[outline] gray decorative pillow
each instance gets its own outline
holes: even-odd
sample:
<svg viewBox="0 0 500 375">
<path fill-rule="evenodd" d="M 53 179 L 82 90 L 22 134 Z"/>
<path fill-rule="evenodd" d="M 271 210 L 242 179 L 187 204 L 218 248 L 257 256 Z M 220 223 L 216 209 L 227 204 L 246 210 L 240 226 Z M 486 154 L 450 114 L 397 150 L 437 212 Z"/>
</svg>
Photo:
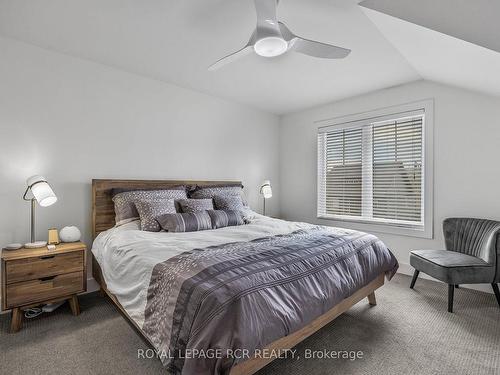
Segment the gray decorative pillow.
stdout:
<svg viewBox="0 0 500 375">
<path fill-rule="evenodd" d="M 159 198 L 157 199 L 153 199 L 141 201 L 140 200 L 135 202 L 135 205 L 139 214 L 141 223 L 141 230 L 145 231 L 156 232 L 160 231 L 161 227 L 157 220 L 158 217 L 165 214 L 172 214 L 176 213 L 175 202 L 173 199 L 163 199 Z"/>
<path fill-rule="evenodd" d="M 209 210 L 213 210 L 214 208 L 212 199 L 182 199 L 184 200 L 179 200 L 178 203 L 183 213 L 191 213 Z"/>
<path fill-rule="evenodd" d="M 201 212 L 189 213 L 185 213 L 167 214 L 159 216 L 157 219 L 158 222 L 163 229 L 168 232 L 189 232 L 207 230 L 212 229 L 211 219 L 207 211 L 199 211 Z"/>
<path fill-rule="evenodd" d="M 189 193 L 190 198 L 201 199 L 205 199 L 209 198 L 213 199 L 216 195 L 227 196 L 231 195 L 232 196 L 236 195 L 241 197 L 244 205 L 247 206 L 247 201 L 243 190 L 243 186 L 239 185 L 228 185 L 224 186 L 220 186 L 198 187 L 193 191 Z"/>
<path fill-rule="evenodd" d="M 114 203 L 115 211 L 115 222 L 117 226 L 139 219 L 139 214 L 134 203 L 136 201 L 142 200 L 143 201 L 153 199 L 187 199 L 187 195 L 184 188 L 176 188 L 178 189 L 166 190 L 143 190 L 120 192 L 115 195 L 112 199 Z"/>
<path fill-rule="evenodd" d="M 213 197 L 214 201 L 216 210 L 223 210 L 240 211 L 244 209 L 243 202 L 241 196 L 233 195 L 217 195 Z"/>
<path fill-rule="evenodd" d="M 236 211 L 230 210 L 226 211 L 222 210 L 209 210 L 207 212 L 211 219 L 212 225 L 212 229 L 216 229 L 229 226 L 236 226 L 245 224 L 242 213 L 241 211 Z"/>
</svg>

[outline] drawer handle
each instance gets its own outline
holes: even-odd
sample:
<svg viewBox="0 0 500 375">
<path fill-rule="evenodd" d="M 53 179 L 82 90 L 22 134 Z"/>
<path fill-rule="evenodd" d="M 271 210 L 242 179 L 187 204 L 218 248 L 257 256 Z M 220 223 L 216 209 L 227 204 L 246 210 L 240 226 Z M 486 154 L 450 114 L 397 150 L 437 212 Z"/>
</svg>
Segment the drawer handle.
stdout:
<svg viewBox="0 0 500 375">
<path fill-rule="evenodd" d="M 49 281 L 54 279 L 57 276 L 51 276 L 47 277 L 39 278 L 40 281 L 43 282 Z"/>
<path fill-rule="evenodd" d="M 46 256 L 41 256 L 40 259 L 51 259 L 55 257 L 55 255 L 50 255 Z"/>
</svg>

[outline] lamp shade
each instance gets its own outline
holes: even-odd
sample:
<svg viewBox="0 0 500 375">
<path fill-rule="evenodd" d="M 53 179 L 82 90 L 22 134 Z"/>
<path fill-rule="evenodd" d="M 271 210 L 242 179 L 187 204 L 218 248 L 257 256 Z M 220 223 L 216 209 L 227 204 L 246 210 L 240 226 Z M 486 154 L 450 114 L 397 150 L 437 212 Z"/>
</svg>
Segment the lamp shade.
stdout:
<svg viewBox="0 0 500 375">
<path fill-rule="evenodd" d="M 58 200 L 55 194 L 52 189 L 43 176 L 36 175 L 27 179 L 27 185 L 31 190 L 34 197 L 40 206 L 45 207 L 49 206 L 53 204 Z"/>
<path fill-rule="evenodd" d="M 264 199 L 268 199 L 272 197 L 272 188 L 269 180 L 265 180 L 261 186 L 260 191 L 264 198 Z"/>
</svg>

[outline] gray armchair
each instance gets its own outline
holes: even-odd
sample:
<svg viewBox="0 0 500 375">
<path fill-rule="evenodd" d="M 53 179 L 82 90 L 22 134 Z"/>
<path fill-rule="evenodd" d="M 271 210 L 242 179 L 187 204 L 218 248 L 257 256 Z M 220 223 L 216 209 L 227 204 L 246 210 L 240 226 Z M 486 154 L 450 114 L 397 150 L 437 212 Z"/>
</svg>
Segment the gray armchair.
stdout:
<svg viewBox="0 0 500 375">
<path fill-rule="evenodd" d="M 498 285 L 500 281 L 500 222 L 482 219 L 462 218 L 450 218 L 443 221 L 443 228 L 446 250 L 415 250 L 410 253 L 410 265 L 416 268 L 409 288 L 413 289 L 419 273 L 423 272 L 435 278 L 448 284 L 448 311 L 453 312 L 454 289 L 459 287 L 459 284 L 471 284 L 490 283 L 492 287 L 498 303 L 500 307 L 500 293 Z"/>
</svg>

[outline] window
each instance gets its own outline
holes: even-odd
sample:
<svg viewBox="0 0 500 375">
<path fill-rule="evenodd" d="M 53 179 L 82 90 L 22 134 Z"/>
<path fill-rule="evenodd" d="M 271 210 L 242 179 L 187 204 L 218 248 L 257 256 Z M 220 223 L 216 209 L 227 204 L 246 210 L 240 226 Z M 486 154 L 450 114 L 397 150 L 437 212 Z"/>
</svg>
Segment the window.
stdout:
<svg viewBox="0 0 500 375">
<path fill-rule="evenodd" d="M 424 162 L 426 158 L 426 128 L 429 122 L 431 108 L 428 103 L 421 108 L 384 114 L 378 111 L 376 117 L 365 113 L 366 119 L 359 116 L 352 121 L 341 121 L 318 129 L 318 218 L 344 220 L 374 225 L 378 225 L 378 229 L 397 228 L 394 233 L 411 234 L 416 232 L 425 237 L 432 236 L 432 185 L 426 184 L 426 172 L 431 170 Z M 431 179 L 431 174 L 427 172 L 427 177 Z"/>
</svg>

